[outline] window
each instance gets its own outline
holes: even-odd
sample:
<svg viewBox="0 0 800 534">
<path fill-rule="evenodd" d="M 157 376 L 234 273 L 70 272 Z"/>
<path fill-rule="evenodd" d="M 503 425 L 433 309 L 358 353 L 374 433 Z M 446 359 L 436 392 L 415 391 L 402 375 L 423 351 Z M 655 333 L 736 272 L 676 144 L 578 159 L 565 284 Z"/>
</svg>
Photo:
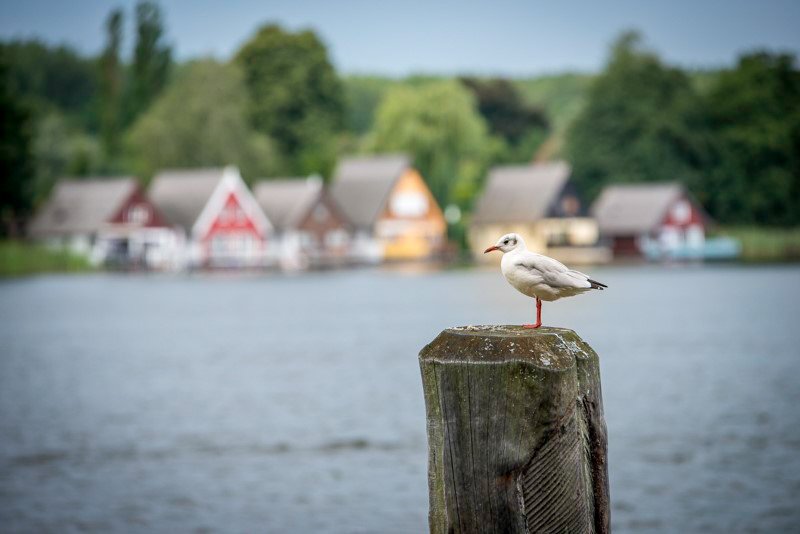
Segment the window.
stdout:
<svg viewBox="0 0 800 534">
<path fill-rule="evenodd" d="M 316 245 L 316 241 L 314 237 L 311 233 L 307 232 L 301 232 L 299 236 L 300 242 L 301 247 L 306 248 L 311 248 Z"/>
<path fill-rule="evenodd" d="M 397 194 L 392 197 L 390 204 L 391 211 L 396 215 L 400 217 L 419 217 L 425 215 L 429 208 L 428 198 L 421 192 L 409 191 L 411 192 L 402 192 Z"/>
<path fill-rule="evenodd" d="M 235 209 L 235 219 L 237 224 L 244 224 L 246 221 L 246 215 L 244 211 L 241 207 L 237 205 Z"/>
<path fill-rule="evenodd" d="M 578 199 L 574 196 L 566 196 L 561 200 L 561 205 L 562 211 L 565 216 L 575 216 L 579 213 L 580 209 L 580 203 Z"/>
<path fill-rule="evenodd" d="M 315 222 L 321 223 L 325 221 L 329 216 L 329 212 L 327 208 L 322 204 L 318 204 L 315 208 L 313 212 L 313 218 Z"/>
<path fill-rule="evenodd" d="M 133 224 L 142 225 L 146 224 L 149 220 L 150 216 L 150 210 L 146 205 L 142 204 L 133 204 L 127 211 L 126 218 L 128 222 Z"/>
<path fill-rule="evenodd" d="M 569 244 L 568 236 L 566 227 L 560 225 L 557 227 L 551 227 L 546 229 L 546 242 L 548 246 L 564 246 Z"/>
<path fill-rule="evenodd" d="M 227 225 L 239 224 L 244 223 L 246 219 L 246 215 L 242 209 L 236 204 L 230 203 L 224 207 L 219 216 L 220 223 Z"/>
<path fill-rule="evenodd" d="M 704 230 L 702 226 L 698 225 L 690 225 L 686 231 L 686 238 L 687 246 L 698 249 L 703 247 L 705 241 Z"/>
<path fill-rule="evenodd" d="M 689 203 L 685 200 L 680 200 L 674 204 L 671 209 L 671 214 L 673 221 L 677 224 L 684 224 L 688 223 L 691 217 L 691 207 Z"/>
<path fill-rule="evenodd" d="M 331 247 L 340 247 L 346 245 L 348 241 L 348 237 L 347 232 L 341 229 L 338 229 L 327 232 L 325 236 L 325 242 L 326 246 Z"/>
<path fill-rule="evenodd" d="M 228 241 L 224 236 L 218 235 L 212 238 L 211 243 L 212 255 L 217 256 L 221 256 L 225 254 L 228 249 Z"/>
<path fill-rule="evenodd" d="M 663 227 L 659 239 L 662 247 L 668 250 L 672 250 L 682 246 L 682 234 L 676 227 Z"/>
</svg>

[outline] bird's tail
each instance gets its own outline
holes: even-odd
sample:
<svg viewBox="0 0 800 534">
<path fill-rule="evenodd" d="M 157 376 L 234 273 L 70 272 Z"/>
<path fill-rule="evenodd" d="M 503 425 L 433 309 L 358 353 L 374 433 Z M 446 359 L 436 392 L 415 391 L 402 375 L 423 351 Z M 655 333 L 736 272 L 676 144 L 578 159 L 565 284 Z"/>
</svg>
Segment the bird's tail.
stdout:
<svg viewBox="0 0 800 534">
<path fill-rule="evenodd" d="M 588 281 L 591 285 L 591 288 L 594 289 L 603 290 L 609 286 L 591 279 L 588 279 Z"/>
</svg>

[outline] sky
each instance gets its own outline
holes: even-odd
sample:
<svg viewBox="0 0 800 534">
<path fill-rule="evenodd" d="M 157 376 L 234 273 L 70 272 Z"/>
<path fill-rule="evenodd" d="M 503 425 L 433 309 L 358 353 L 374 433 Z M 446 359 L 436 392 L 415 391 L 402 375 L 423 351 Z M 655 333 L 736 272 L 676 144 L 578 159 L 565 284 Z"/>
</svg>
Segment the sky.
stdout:
<svg viewBox="0 0 800 534">
<path fill-rule="evenodd" d="M 497 0 L 491 2 L 430 0 L 426 1 L 270 0 L 161 0 L 169 39 L 179 60 L 202 56 L 228 58 L 264 23 L 277 22 L 290 29 L 313 28 L 327 45 L 335 66 L 343 73 L 400 76 L 425 73 L 522 76 L 571 71 L 595 72 L 602 68 L 611 41 L 624 29 L 637 29 L 644 35 L 646 44 L 668 61 L 689 68 L 713 68 L 733 64 L 739 53 L 756 48 L 787 51 L 800 55 L 800 0 L 672 0 L 659 2 L 644 0 L 575 1 Z M 112 7 L 122 6 L 127 14 L 126 39 L 128 53 L 132 42 L 134 1 L 82 0 L 0 0 L 0 39 L 37 37 L 52 43 L 66 43 L 87 54 L 95 54 L 103 47 L 103 23 Z"/>
</svg>

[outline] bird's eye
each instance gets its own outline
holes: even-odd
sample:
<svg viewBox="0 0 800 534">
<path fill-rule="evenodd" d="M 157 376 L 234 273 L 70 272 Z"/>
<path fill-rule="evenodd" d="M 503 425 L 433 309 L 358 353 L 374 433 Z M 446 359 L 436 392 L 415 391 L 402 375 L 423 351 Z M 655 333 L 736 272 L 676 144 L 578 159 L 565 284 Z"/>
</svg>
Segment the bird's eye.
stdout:
<svg viewBox="0 0 800 534">
<path fill-rule="evenodd" d="M 507 238 L 504 242 L 504 244 L 508 244 L 509 242 L 509 241 Z"/>
</svg>

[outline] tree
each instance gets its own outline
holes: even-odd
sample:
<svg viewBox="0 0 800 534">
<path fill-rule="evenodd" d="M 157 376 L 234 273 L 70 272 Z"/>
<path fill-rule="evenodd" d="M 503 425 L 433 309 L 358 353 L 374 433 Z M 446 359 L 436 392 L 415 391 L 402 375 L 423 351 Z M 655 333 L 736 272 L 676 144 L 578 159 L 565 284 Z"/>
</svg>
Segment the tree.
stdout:
<svg viewBox="0 0 800 534">
<path fill-rule="evenodd" d="M 372 76 L 347 76 L 343 81 L 344 92 L 346 104 L 346 129 L 356 135 L 364 135 L 373 127 L 375 113 L 384 95 L 391 87 L 401 83 L 387 78 Z"/>
<path fill-rule="evenodd" d="M 531 130 L 538 129 L 545 130 L 549 129 L 549 123 L 543 111 L 526 104 L 521 98 L 518 91 L 510 81 L 500 78 L 484 80 L 468 77 L 459 79 L 476 97 L 479 111 L 486 121 L 492 133 L 501 137 L 512 146 L 517 145 Z"/>
<path fill-rule="evenodd" d="M 566 152 L 573 167 L 575 180 L 588 196 L 595 196 L 605 184 L 612 182 L 681 181 L 693 188 L 699 182 L 702 170 L 708 165 L 711 144 L 700 97 L 695 93 L 688 77 L 681 70 L 663 65 L 657 56 L 642 49 L 640 37 L 635 33 L 625 33 L 613 46 L 610 60 L 590 89 L 586 106 L 568 130 Z"/>
<path fill-rule="evenodd" d="M 376 151 L 406 151 L 414 157 L 415 164 L 427 181 L 436 199 L 443 205 L 453 202 L 467 208 L 480 184 L 491 146 L 485 122 L 478 113 L 475 100 L 469 91 L 455 81 L 441 81 L 414 87 L 398 87 L 389 91 L 379 107 L 372 136 L 371 148 Z"/>
<path fill-rule="evenodd" d="M 248 96 L 240 71 L 236 66 L 217 63 L 211 60 L 191 62 L 182 68 L 173 81 L 146 113 L 139 118 L 130 131 L 127 144 L 131 168 L 135 169 L 140 177 L 150 177 L 156 169 L 168 167 L 220 166 L 230 164 L 237 164 L 247 178 L 270 175 L 279 164 L 268 138 L 251 130 L 247 115 Z"/>
<path fill-rule="evenodd" d="M 736 68 L 722 72 L 711 87 L 705 102 L 717 147 L 717 158 L 705 184 L 704 201 L 711 214 L 722 222 L 782 225 L 800 225 L 800 76 L 794 55 L 759 52 L 745 55 L 740 58 Z"/>
<path fill-rule="evenodd" d="M 120 60 L 120 50 L 122 34 L 123 15 L 121 9 L 116 9 L 111 12 L 106 22 L 107 40 L 105 48 L 99 60 L 101 73 L 100 82 L 100 129 L 103 148 L 106 159 L 112 159 L 117 155 L 119 147 L 120 120 L 122 83 L 122 68 Z"/>
<path fill-rule="evenodd" d="M 18 96 L 31 113 L 37 114 L 54 108 L 85 129 L 90 130 L 96 125 L 93 108 L 97 93 L 96 65 L 94 61 L 80 56 L 67 46 L 51 47 L 37 41 L 14 41 L 0 44 L 0 60 L 6 65 L 5 80 L 8 90 Z"/>
<path fill-rule="evenodd" d="M 0 235 L 16 236 L 19 232 L 21 222 L 31 209 L 32 203 L 32 181 L 33 173 L 31 151 L 30 113 L 10 87 L 9 69 L 0 56 Z"/>
<path fill-rule="evenodd" d="M 256 129 L 274 140 L 278 148 L 286 157 L 286 172 L 306 174 L 316 171 L 326 175 L 335 162 L 335 134 L 342 128 L 344 107 L 342 87 L 328 58 L 326 48 L 312 31 L 290 33 L 275 25 L 268 25 L 261 28 L 237 53 L 235 61 L 243 70 L 250 97 L 250 117 Z"/>
<path fill-rule="evenodd" d="M 466 77 L 460 80 L 474 95 L 478 103 L 478 110 L 488 124 L 490 131 L 504 142 L 503 150 L 498 153 L 496 160 L 503 163 L 523 163 L 531 161 L 537 149 L 546 139 L 549 129 L 549 122 L 543 111 L 524 102 L 514 85 L 508 80 L 499 78 L 484 80 Z"/>
<path fill-rule="evenodd" d="M 136 7 L 136 41 L 131 72 L 131 91 L 129 100 L 128 115 L 129 121 L 133 120 L 148 107 L 167 83 L 171 62 L 171 49 L 164 41 L 164 30 L 159 7 L 156 3 L 148 1 L 140 1 Z"/>
<path fill-rule="evenodd" d="M 38 115 L 35 122 L 32 148 L 35 173 L 33 184 L 34 203 L 40 202 L 48 195 L 57 180 L 66 176 L 76 177 L 89 175 L 98 172 L 101 167 L 101 150 L 95 138 L 70 126 L 70 121 L 55 109 Z"/>
</svg>

